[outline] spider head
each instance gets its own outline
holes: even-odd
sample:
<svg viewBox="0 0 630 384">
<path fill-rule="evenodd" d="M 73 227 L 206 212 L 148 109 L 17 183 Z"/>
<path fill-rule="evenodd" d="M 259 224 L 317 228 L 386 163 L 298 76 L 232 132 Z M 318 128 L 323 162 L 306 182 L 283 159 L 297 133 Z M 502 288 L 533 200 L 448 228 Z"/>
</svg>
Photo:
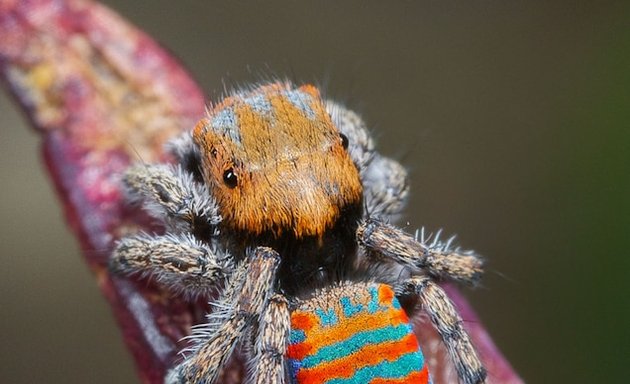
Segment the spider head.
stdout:
<svg viewBox="0 0 630 384">
<path fill-rule="evenodd" d="M 273 83 L 249 91 L 235 94 L 210 109 L 209 117 L 198 124 L 193 133 L 195 143 L 201 149 L 203 176 L 219 206 L 224 224 L 230 229 L 254 235 L 270 233 L 277 237 L 288 234 L 301 238 L 308 236 L 320 237 L 338 221 L 342 213 L 361 204 L 362 187 L 358 171 L 347 151 L 348 140 L 333 124 L 316 88 L 308 85 L 297 88 L 288 83 Z"/>
</svg>

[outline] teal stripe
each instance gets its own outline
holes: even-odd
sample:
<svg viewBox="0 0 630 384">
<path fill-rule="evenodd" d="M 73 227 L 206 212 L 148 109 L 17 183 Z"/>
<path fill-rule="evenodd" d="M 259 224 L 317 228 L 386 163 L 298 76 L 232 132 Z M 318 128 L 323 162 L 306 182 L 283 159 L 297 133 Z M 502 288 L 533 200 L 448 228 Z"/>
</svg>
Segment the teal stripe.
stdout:
<svg viewBox="0 0 630 384">
<path fill-rule="evenodd" d="M 299 329 L 291 329 L 290 334 L 290 344 L 295 344 L 303 342 L 306 338 L 305 332 L 303 330 Z"/>
<path fill-rule="evenodd" d="M 359 350 L 367 345 L 371 345 L 378 344 L 383 342 L 399 340 L 412 332 L 410 324 L 401 324 L 395 327 L 389 326 L 374 330 L 359 332 L 355 334 L 347 339 L 325 347 L 320 348 L 315 354 L 305 357 L 302 361 L 302 369 L 313 367 L 321 363 L 335 360 L 349 355 Z"/>
<path fill-rule="evenodd" d="M 326 310 L 318 308 L 314 310 L 316 314 L 320 319 L 320 322 L 322 326 L 326 327 L 327 326 L 333 326 L 337 324 L 339 320 L 338 319 L 337 315 L 334 310 L 334 309 L 331 308 Z"/>
<path fill-rule="evenodd" d="M 354 376 L 347 378 L 338 378 L 326 381 L 326 384 L 364 384 L 375 378 L 392 379 L 404 378 L 411 373 L 422 369 L 424 363 L 422 353 L 418 351 L 405 354 L 395 361 L 384 361 L 375 365 L 361 368 L 355 372 Z"/>
</svg>

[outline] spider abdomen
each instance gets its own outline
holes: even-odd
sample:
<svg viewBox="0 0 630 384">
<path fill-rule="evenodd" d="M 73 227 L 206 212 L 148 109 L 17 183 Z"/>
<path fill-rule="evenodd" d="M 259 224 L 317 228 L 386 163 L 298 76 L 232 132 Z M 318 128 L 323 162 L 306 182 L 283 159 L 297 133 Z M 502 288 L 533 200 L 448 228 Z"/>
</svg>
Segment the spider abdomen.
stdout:
<svg viewBox="0 0 630 384">
<path fill-rule="evenodd" d="M 407 316 L 397 300 L 391 287 L 382 284 L 370 283 L 346 283 L 321 291 L 294 310 L 291 315 L 291 334 L 287 353 L 292 381 L 301 384 L 392 383 L 430 383 L 429 373 L 422 353 Z"/>
</svg>

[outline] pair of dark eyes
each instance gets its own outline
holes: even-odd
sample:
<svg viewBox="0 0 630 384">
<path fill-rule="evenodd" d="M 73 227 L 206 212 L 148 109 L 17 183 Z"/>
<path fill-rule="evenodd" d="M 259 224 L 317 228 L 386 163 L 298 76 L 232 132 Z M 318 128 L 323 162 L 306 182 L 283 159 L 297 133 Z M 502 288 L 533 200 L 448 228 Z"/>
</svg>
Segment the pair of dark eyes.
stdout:
<svg viewBox="0 0 630 384">
<path fill-rule="evenodd" d="M 238 178 L 236 174 L 232 168 L 228 168 L 230 169 L 225 170 L 223 174 L 223 180 L 226 185 L 227 186 L 232 189 L 238 185 Z M 344 149 L 348 149 L 349 142 L 347 136 L 340 132 L 341 143 Z"/>
</svg>

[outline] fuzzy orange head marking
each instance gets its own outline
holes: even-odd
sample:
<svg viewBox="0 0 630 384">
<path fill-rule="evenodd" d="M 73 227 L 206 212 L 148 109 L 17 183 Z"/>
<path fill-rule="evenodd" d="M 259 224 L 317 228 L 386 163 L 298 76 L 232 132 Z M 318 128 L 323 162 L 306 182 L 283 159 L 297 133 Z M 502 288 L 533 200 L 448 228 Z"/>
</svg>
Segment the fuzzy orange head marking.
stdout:
<svg viewBox="0 0 630 384">
<path fill-rule="evenodd" d="M 232 229 L 254 234 L 269 232 L 277 236 L 290 233 L 299 238 L 306 236 L 320 236 L 336 222 L 344 208 L 360 204 L 362 187 L 358 172 L 348 153 L 338 130 L 333 124 L 315 87 L 307 85 L 296 88 L 288 83 L 275 83 L 231 96 L 212 108 L 208 118 L 199 122 L 193 133 L 194 141 L 202 151 L 202 164 L 204 177 L 219 205 L 224 225 Z"/>
</svg>

